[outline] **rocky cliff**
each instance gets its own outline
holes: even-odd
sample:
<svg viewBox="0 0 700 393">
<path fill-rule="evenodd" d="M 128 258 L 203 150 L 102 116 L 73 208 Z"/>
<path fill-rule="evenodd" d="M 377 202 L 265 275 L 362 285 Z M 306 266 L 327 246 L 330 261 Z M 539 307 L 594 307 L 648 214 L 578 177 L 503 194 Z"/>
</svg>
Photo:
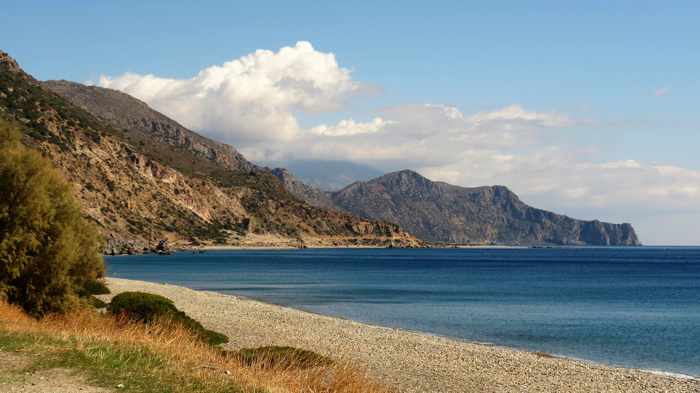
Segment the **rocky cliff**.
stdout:
<svg viewBox="0 0 700 393">
<path fill-rule="evenodd" d="M 330 245 L 418 245 L 418 241 L 395 225 L 356 217 L 350 214 L 313 207 L 290 194 L 270 171 L 255 167 L 231 147 L 202 137 L 153 110 L 143 103 L 123 93 L 66 82 L 48 82 L 43 84 L 24 72 L 10 56 L 0 51 L 0 117 L 17 122 L 25 133 L 24 143 L 43 152 L 74 183 L 85 214 L 99 224 L 110 244 L 132 243 L 137 249 L 155 239 L 168 238 L 173 243 L 187 243 L 271 246 Z"/>
<path fill-rule="evenodd" d="M 487 243 L 533 245 L 640 245 L 637 236 L 631 224 L 611 224 L 598 221 L 583 221 L 528 206 L 507 188 L 502 186 L 466 188 L 439 182 L 433 182 L 413 171 L 405 170 L 385 175 L 366 182 L 357 182 L 328 195 L 338 208 L 366 218 L 393 222 L 424 240 L 439 242 L 483 244 Z"/>
</svg>

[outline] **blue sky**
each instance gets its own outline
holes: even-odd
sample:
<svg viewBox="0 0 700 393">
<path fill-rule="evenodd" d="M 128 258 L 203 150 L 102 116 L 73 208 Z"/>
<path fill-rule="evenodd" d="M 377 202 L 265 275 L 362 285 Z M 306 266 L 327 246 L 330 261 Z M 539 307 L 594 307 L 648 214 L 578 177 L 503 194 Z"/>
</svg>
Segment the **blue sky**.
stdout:
<svg viewBox="0 0 700 393">
<path fill-rule="evenodd" d="M 586 151 L 578 166 L 633 160 L 649 166 L 662 165 L 700 172 L 700 96 L 700 2 L 589 1 L 413 2 L 327 2 L 185 2 L 171 1 L 69 2 L 5 1 L 0 16 L 0 48 L 12 54 L 26 70 L 40 79 L 98 80 L 101 74 L 116 78 L 128 72 L 182 80 L 194 77 L 199 71 L 265 49 L 273 51 L 307 40 L 318 53 L 332 53 L 339 66 L 350 71 L 351 78 L 370 92 L 346 99 L 333 110 L 292 110 L 300 130 L 351 118 L 360 123 L 387 116 L 386 109 L 409 104 L 438 104 L 457 108 L 467 117 L 517 104 L 529 112 L 565 115 L 573 121 L 538 131 L 538 142 L 498 149 L 504 155 L 526 156 L 553 146 L 575 154 Z M 602 214 L 612 220 L 650 220 L 642 211 L 646 198 L 627 213 L 618 202 L 584 207 L 537 192 L 536 186 L 513 185 L 528 200 L 587 217 Z M 416 159 L 412 161 L 380 160 L 371 164 L 387 171 L 404 164 L 459 183 L 470 183 L 465 170 L 462 177 L 455 175 L 456 165 Z M 652 219 L 643 239 L 668 243 L 673 239 L 658 232 Z M 674 217 L 700 217 L 686 202 L 673 210 Z M 254 152 L 253 143 L 230 134 L 227 141 Z M 155 98 L 151 104 L 172 115 L 165 99 Z M 214 126 L 203 125 L 199 131 L 213 135 L 225 135 Z M 518 175 L 493 174 L 493 183 L 507 181 Z M 668 199 L 654 200 L 658 207 L 653 214 L 661 214 Z M 700 236 L 684 240 L 700 243 Z M 387 124 L 406 123 L 392 118 Z M 695 181 L 693 172 L 683 181 Z M 356 155 L 340 158 L 357 161 Z"/>
</svg>

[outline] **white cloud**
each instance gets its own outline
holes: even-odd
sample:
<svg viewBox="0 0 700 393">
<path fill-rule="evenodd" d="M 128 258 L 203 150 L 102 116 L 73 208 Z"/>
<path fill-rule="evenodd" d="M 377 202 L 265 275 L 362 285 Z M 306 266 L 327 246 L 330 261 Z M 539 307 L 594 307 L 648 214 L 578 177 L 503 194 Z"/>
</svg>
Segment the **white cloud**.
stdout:
<svg viewBox="0 0 700 393">
<path fill-rule="evenodd" d="M 637 169 L 642 167 L 641 163 L 635 160 L 623 160 L 625 161 L 605 162 L 607 163 L 598 164 L 598 167 L 602 169 L 620 169 L 624 168 L 633 169 Z"/>
<path fill-rule="evenodd" d="M 489 112 L 484 112 L 478 113 L 469 117 L 469 121 L 476 126 L 497 122 L 521 122 L 521 124 L 530 124 L 545 127 L 565 127 L 571 125 L 571 121 L 567 116 L 556 113 L 544 113 L 527 111 L 519 105 L 512 105 L 501 109 Z"/>
<path fill-rule="evenodd" d="M 371 134 L 380 132 L 395 121 L 389 121 L 385 120 L 380 117 L 375 117 L 372 121 L 363 123 L 364 122 L 356 122 L 352 119 L 342 120 L 334 125 L 327 125 L 323 124 L 312 128 L 311 132 L 317 135 L 334 137 L 359 135 L 366 134 Z"/>
<path fill-rule="evenodd" d="M 504 116 L 482 114 L 487 120 L 474 121 L 471 116 L 465 116 L 457 107 L 435 104 L 410 104 L 387 108 L 381 112 L 381 116 L 367 122 L 357 122 L 353 120 L 344 120 L 334 125 L 320 125 L 298 135 L 295 139 L 282 144 L 248 144 L 241 151 L 248 156 L 259 161 L 278 161 L 288 159 L 340 159 L 360 162 L 388 170 L 407 168 L 439 167 L 457 162 L 466 154 L 476 154 L 488 151 L 501 168 L 509 168 L 517 159 L 517 149 L 532 146 L 541 130 L 553 127 L 554 119 L 569 118 L 559 114 L 528 111 L 521 107 L 516 110 L 510 107 L 489 112 L 496 114 L 509 113 L 507 124 L 499 120 Z M 557 120 L 558 124 L 572 124 Z"/>
<path fill-rule="evenodd" d="M 680 168 L 669 171 L 667 167 L 660 171 L 658 166 L 641 164 L 619 165 L 595 164 L 584 161 L 581 157 L 571 156 L 570 151 L 550 151 L 519 155 L 509 160 L 507 165 L 503 165 L 503 160 L 497 155 L 484 152 L 477 154 L 473 152 L 466 154 L 459 160 L 444 166 L 423 168 L 438 179 L 443 171 L 449 174 L 450 179 L 460 184 L 473 185 L 498 183 L 508 185 L 524 196 L 538 196 L 560 206 L 595 207 L 612 207 L 651 211 L 655 209 L 681 208 L 700 211 L 700 172 Z M 461 168 L 461 178 L 455 179 L 453 173 Z"/>
<path fill-rule="evenodd" d="M 294 112 L 316 113 L 338 109 L 345 98 L 360 88 L 359 84 L 353 81 L 348 70 L 339 66 L 333 54 L 320 52 L 307 42 L 298 42 L 295 46 L 282 48 L 278 51 L 261 50 L 223 64 L 208 67 L 189 79 L 171 79 L 150 75 L 126 74 L 116 77 L 102 76 L 99 80 L 99 86 L 121 90 L 145 101 L 158 110 L 192 128 L 231 143 L 242 143 L 266 140 L 292 140 L 302 132 Z"/>
</svg>

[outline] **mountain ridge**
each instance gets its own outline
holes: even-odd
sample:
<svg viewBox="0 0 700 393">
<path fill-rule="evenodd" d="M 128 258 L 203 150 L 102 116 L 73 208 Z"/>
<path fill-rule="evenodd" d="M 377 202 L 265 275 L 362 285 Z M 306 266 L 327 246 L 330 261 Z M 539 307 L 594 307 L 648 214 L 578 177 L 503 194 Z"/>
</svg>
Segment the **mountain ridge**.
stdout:
<svg viewBox="0 0 700 393">
<path fill-rule="evenodd" d="M 160 140 L 171 145 L 189 149 L 198 154 L 229 169 L 236 170 L 251 170 L 257 167 L 230 145 L 215 141 L 192 131 L 188 129 L 176 121 L 151 108 L 148 104 L 134 97 L 120 91 L 106 88 L 84 85 L 74 82 L 63 80 L 48 80 L 41 84 L 76 105 L 117 128 L 130 132 L 155 135 L 159 136 Z"/>
<path fill-rule="evenodd" d="M 23 143 L 40 151 L 52 161 L 74 185 L 85 215 L 97 223 L 108 240 L 111 249 L 138 248 L 152 242 L 153 235 L 184 244 L 222 244 L 250 246 L 388 246 L 414 246 L 422 244 L 396 225 L 356 217 L 347 213 L 316 208 L 290 195 L 270 171 L 251 164 L 234 149 L 196 134 L 126 94 L 65 82 L 40 82 L 24 72 L 7 53 L 0 51 L 0 117 L 19 124 L 24 133 Z M 51 90 L 48 86 L 61 91 L 65 97 Z"/>
<path fill-rule="evenodd" d="M 366 181 L 355 182 L 338 191 L 324 193 L 338 210 L 350 212 L 364 218 L 371 218 L 395 223 L 422 239 L 429 242 L 467 244 L 546 245 L 567 245 L 571 246 L 590 245 L 606 246 L 617 245 L 633 246 L 641 244 L 631 224 L 612 224 L 596 220 L 584 221 L 529 206 L 507 187 L 502 185 L 473 187 L 456 186 L 445 182 L 434 182 L 411 170 L 400 170 Z"/>
</svg>

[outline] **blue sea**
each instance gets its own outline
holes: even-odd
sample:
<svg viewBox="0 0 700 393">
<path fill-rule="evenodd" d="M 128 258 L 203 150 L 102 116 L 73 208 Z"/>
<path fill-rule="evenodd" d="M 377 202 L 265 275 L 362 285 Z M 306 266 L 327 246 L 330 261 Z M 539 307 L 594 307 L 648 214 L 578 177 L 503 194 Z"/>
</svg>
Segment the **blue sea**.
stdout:
<svg viewBox="0 0 700 393">
<path fill-rule="evenodd" d="M 700 376 L 700 248 L 680 248 L 641 247 L 633 248 L 475 249 L 329 249 L 250 251 L 213 251 L 202 254 L 179 253 L 169 256 L 148 255 L 107 258 L 108 276 L 176 284 L 192 288 L 246 296 L 300 309 L 379 325 L 545 352 L 615 365 Z"/>
</svg>

